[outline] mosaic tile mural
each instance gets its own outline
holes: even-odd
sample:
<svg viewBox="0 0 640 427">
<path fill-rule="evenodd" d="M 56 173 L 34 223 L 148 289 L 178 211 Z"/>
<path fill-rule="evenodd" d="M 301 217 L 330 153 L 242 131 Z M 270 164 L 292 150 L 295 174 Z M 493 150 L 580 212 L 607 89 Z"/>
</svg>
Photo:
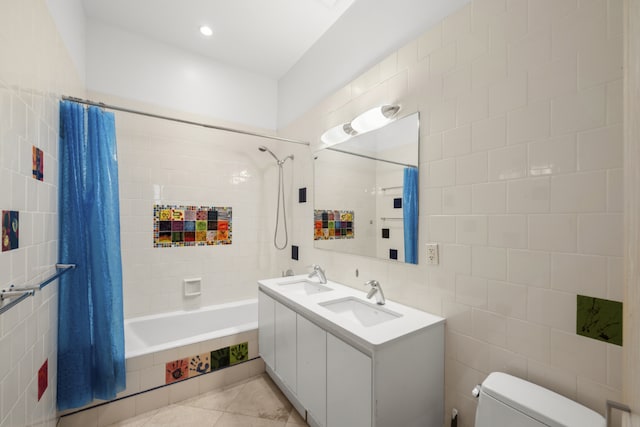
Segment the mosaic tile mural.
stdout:
<svg viewBox="0 0 640 427">
<path fill-rule="evenodd" d="M 219 245 L 232 244 L 232 207 L 181 206 L 171 205 L 154 205 L 154 247 L 173 247 Z"/>
<path fill-rule="evenodd" d="M 577 295 L 576 333 L 583 336 L 610 343 L 622 346 L 622 303 L 620 302 L 585 296 L 581 295 Z"/>
<path fill-rule="evenodd" d="M 166 371 L 165 384 L 169 384 L 218 370 L 242 362 L 248 361 L 248 355 L 249 351 L 248 342 L 238 344 L 217 349 L 213 351 L 166 363 Z"/>
<path fill-rule="evenodd" d="M 43 151 L 34 146 L 32 148 L 32 174 L 33 178 L 43 182 L 44 156 Z"/>
<path fill-rule="evenodd" d="M 350 239 L 354 238 L 354 211 L 334 210 L 314 210 L 314 240 Z"/>
<path fill-rule="evenodd" d="M 2 252 L 13 250 L 19 248 L 19 212 L 15 211 L 6 211 L 2 210 Z"/>
</svg>

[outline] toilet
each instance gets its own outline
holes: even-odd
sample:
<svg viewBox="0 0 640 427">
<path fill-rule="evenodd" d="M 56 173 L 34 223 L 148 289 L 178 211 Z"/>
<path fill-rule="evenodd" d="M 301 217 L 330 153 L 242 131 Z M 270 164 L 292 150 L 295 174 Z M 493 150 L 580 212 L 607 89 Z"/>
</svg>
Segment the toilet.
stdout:
<svg viewBox="0 0 640 427">
<path fill-rule="evenodd" d="M 547 389 L 510 375 L 499 372 L 493 372 L 485 379 L 482 384 L 473 389 L 473 393 L 479 400 L 476 413 L 475 427 L 605 427 L 606 422 L 604 417 L 590 409 Z"/>
</svg>

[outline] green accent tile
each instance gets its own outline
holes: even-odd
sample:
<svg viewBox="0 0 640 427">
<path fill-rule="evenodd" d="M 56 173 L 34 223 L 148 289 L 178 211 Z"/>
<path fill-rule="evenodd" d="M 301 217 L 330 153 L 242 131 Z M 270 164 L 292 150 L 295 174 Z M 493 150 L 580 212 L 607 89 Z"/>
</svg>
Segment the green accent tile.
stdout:
<svg viewBox="0 0 640 427">
<path fill-rule="evenodd" d="M 620 302 L 585 296 L 581 295 L 577 295 L 576 333 L 583 336 L 610 343 L 622 346 L 622 303 Z"/>
<path fill-rule="evenodd" d="M 220 349 L 212 351 L 211 354 L 211 371 L 219 370 L 230 365 L 229 347 L 225 347 Z"/>
<path fill-rule="evenodd" d="M 248 341 L 240 344 L 234 345 L 230 347 L 230 363 L 231 365 L 248 360 Z"/>
</svg>

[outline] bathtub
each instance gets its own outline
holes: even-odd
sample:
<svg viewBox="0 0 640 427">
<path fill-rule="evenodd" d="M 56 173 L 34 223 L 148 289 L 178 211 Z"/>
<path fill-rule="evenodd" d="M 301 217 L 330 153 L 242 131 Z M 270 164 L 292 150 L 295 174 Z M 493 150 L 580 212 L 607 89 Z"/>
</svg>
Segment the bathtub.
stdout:
<svg viewBox="0 0 640 427">
<path fill-rule="evenodd" d="M 125 336 L 125 354 L 127 360 L 141 356 L 223 337 L 237 335 L 247 331 L 256 330 L 258 326 L 258 299 L 251 299 L 236 302 L 204 307 L 196 310 L 186 311 L 179 311 L 139 317 L 125 320 L 124 324 Z"/>
<path fill-rule="evenodd" d="M 88 417 L 98 417 L 98 410 L 105 412 L 104 405 L 116 405 L 110 414 L 116 414 L 112 421 L 116 422 L 177 402 L 224 386 L 233 384 L 264 372 L 264 363 L 258 355 L 258 299 L 252 299 L 205 307 L 196 310 L 172 312 L 158 315 L 144 316 L 125 320 L 125 348 L 127 379 L 126 389 L 118 394 L 115 400 L 107 402 L 97 400 L 81 408 L 62 412 L 61 426 L 84 426 Z M 239 346 L 246 349 L 242 359 L 230 360 L 215 369 L 211 363 L 210 370 L 193 372 L 189 367 L 196 358 L 199 363 L 217 351 Z M 170 375 L 173 369 L 180 365 L 188 369 L 178 380 Z M 129 399 L 132 404 L 123 406 L 121 399 Z"/>
</svg>

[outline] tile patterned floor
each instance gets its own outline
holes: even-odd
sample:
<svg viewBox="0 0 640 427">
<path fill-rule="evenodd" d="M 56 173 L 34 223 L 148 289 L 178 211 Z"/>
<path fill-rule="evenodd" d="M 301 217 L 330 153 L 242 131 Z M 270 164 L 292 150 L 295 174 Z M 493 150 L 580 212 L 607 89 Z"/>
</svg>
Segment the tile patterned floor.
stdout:
<svg viewBox="0 0 640 427">
<path fill-rule="evenodd" d="M 236 384 L 204 394 L 195 397 L 115 424 L 109 427 L 145 427 L 168 426 L 193 427 L 283 427 L 308 426 L 305 422 L 278 388 L 265 373 Z"/>
</svg>

